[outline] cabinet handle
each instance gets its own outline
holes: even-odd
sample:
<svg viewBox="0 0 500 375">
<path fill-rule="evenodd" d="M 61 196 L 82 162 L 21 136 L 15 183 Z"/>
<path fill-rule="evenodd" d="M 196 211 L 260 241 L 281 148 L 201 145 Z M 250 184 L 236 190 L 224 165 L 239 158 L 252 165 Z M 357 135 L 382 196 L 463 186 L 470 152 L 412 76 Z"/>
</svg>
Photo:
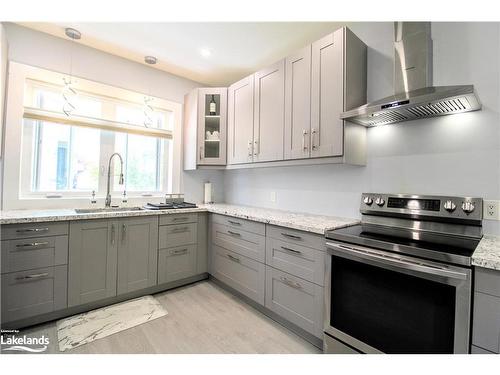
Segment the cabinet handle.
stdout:
<svg viewBox="0 0 500 375">
<path fill-rule="evenodd" d="M 173 221 L 185 221 L 189 219 L 188 217 L 176 217 L 178 218 L 173 218 Z"/>
<path fill-rule="evenodd" d="M 114 245 L 115 243 L 115 224 L 112 224 L 111 227 L 111 244 Z"/>
<path fill-rule="evenodd" d="M 173 228 L 171 231 L 171 233 L 180 233 L 185 232 L 189 230 L 189 227 L 184 227 L 180 228 Z"/>
<path fill-rule="evenodd" d="M 302 287 L 300 283 L 294 282 L 283 276 L 281 276 L 280 279 L 283 283 L 287 284 L 287 285 L 296 289 L 302 289 Z"/>
<path fill-rule="evenodd" d="M 235 225 L 241 226 L 241 223 L 239 222 L 234 221 L 230 220 L 228 220 L 229 223 Z"/>
<path fill-rule="evenodd" d="M 306 140 L 305 139 L 307 134 L 308 134 L 307 130 L 303 129 L 302 145 L 303 151 L 306 151 L 308 148 L 306 144 Z"/>
<path fill-rule="evenodd" d="M 18 244 L 17 243 L 16 248 L 21 249 L 21 250 L 29 247 L 30 248 L 34 247 L 45 246 L 49 244 L 49 242 L 34 242 L 32 243 Z"/>
<path fill-rule="evenodd" d="M 248 141 L 248 156 L 251 157 L 252 157 L 252 141 Z"/>
<path fill-rule="evenodd" d="M 297 250 L 292 249 L 284 246 L 281 246 L 281 249 L 297 254 L 302 254 L 302 252 Z"/>
<path fill-rule="evenodd" d="M 179 249 L 170 251 L 170 254 L 175 255 L 183 254 L 187 252 L 189 250 L 186 248 L 182 249 Z"/>
<path fill-rule="evenodd" d="M 16 280 L 22 281 L 23 280 L 34 280 L 49 276 L 49 273 L 42 273 L 38 274 L 34 274 L 23 276 L 16 277 Z"/>
<path fill-rule="evenodd" d="M 227 232 L 232 235 L 235 236 L 241 236 L 241 234 L 239 233 L 228 230 Z"/>
<path fill-rule="evenodd" d="M 203 159 L 203 148 L 204 147 L 200 146 L 200 152 L 199 156 L 200 160 Z"/>
<path fill-rule="evenodd" d="M 124 224 L 122 224 L 122 242 L 123 244 L 126 240 L 126 225 Z"/>
<path fill-rule="evenodd" d="M 46 228 L 35 228 L 19 229 L 15 231 L 18 233 L 25 233 L 42 232 L 49 231 L 49 228 L 45 227 Z"/>
<path fill-rule="evenodd" d="M 259 149 L 259 143 L 256 139 L 254 142 L 254 146 L 253 155 L 256 156 L 258 155 L 260 150 Z"/>
<path fill-rule="evenodd" d="M 317 131 L 314 127 L 311 132 L 312 135 L 311 136 L 312 140 L 311 138 L 312 146 L 312 150 L 316 150 L 317 149 L 317 145 L 315 143 Z"/>
<path fill-rule="evenodd" d="M 286 233 L 282 233 L 281 232 L 282 236 L 296 240 L 300 240 L 303 238 L 299 236 Z"/>
<path fill-rule="evenodd" d="M 229 254 L 227 254 L 227 257 L 231 260 L 235 262 L 240 263 L 240 259 Z"/>
</svg>

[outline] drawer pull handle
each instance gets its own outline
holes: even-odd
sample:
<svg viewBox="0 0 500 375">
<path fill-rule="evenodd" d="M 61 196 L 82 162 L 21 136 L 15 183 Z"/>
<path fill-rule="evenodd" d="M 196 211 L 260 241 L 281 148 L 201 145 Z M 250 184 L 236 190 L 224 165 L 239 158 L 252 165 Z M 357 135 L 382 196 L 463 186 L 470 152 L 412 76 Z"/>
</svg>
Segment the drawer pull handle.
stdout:
<svg viewBox="0 0 500 375">
<path fill-rule="evenodd" d="M 188 250 L 189 249 L 186 248 L 182 249 L 172 250 L 170 253 L 173 255 L 177 255 L 186 253 Z"/>
<path fill-rule="evenodd" d="M 227 254 L 227 257 L 231 260 L 235 262 L 240 263 L 240 259 L 229 254 Z"/>
<path fill-rule="evenodd" d="M 189 229 L 189 227 L 184 227 L 180 228 L 175 228 L 171 230 L 171 233 L 178 233 L 187 232 Z"/>
<path fill-rule="evenodd" d="M 287 285 L 296 289 L 302 289 L 302 288 L 301 284 L 292 281 L 285 277 L 281 276 L 280 279 L 283 283 L 287 284 Z"/>
<path fill-rule="evenodd" d="M 280 233 L 285 237 L 290 238 L 296 240 L 300 240 L 303 238 L 300 236 L 294 235 L 287 233 Z"/>
<path fill-rule="evenodd" d="M 49 231 L 49 228 L 45 227 L 46 228 L 33 228 L 19 229 L 15 231 L 18 233 L 25 233 L 42 232 Z"/>
<path fill-rule="evenodd" d="M 39 274 L 34 274 L 23 276 L 16 277 L 16 280 L 33 280 L 38 279 L 49 276 L 49 273 L 41 273 Z"/>
<path fill-rule="evenodd" d="M 178 218 L 173 218 L 173 221 L 185 221 L 189 219 L 188 217 L 176 217 Z"/>
<path fill-rule="evenodd" d="M 18 244 L 17 243 L 16 248 L 21 248 L 21 249 L 29 247 L 31 248 L 32 247 L 45 246 L 49 244 L 49 242 L 34 242 L 32 243 Z"/>
<path fill-rule="evenodd" d="M 241 226 L 241 223 L 236 221 L 228 220 L 229 223 L 235 225 Z"/>
<path fill-rule="evenodd" d="M 284 246 L 281 246 L 282 249 L 296 254 L 302 254 L 302 252 L 297 250 L 292 249 Z"/>
<path fill-rule="evenodd" d="M 235 236 L 241 236 L 241 234 L 239 233 L 228 230 L 227 232 L 232 235 Z"/>
</svg>

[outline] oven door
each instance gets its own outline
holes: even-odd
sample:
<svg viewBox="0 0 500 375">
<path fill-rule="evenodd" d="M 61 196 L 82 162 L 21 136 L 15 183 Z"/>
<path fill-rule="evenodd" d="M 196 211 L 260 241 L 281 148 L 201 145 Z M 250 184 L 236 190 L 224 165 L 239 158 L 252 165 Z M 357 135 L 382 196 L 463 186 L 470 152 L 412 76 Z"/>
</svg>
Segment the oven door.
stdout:
<svg viewBox="0 0 500 375">
<path fill-rule="evenodd" d="M 344 343 L 364 353 L 468 353 L 471 303 L 471 270 L 359 246 L 333 242 L 327 242 L 327 255 L 325 285 L 325 303 L 324 326 L 325 332 Z"/>
</svg>

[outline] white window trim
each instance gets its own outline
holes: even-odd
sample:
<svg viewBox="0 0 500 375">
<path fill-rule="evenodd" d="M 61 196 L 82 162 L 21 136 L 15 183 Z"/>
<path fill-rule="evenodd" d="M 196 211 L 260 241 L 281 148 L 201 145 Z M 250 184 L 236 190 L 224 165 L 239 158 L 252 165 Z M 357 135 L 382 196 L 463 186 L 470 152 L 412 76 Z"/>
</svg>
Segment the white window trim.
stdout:
<svg viewBox="0 0 500 375">
<path fill-rule="evenodd" d="M 26 188 L 21 186 L 21 162 L 31 163 L 22 159 L 22 137 L 24 106 L 26 102 L 25 91 L 25 80 L 35 80 L 55 83 L 62 82 L 63 74 L 31 66 L 10 61 L 9 66 L 6 112 L 4 172 L 3 179 L 3 210 L 16 209 L 73 208 L 90 206 L 90 194 L 77 192 L 73 193 L 69 196 L 65 194 L 58 198 L 48 198 L 46 193 L 27 193 Z M 140 205 L 164 196 L 165 192 L 179 192 L 181 187 L 181 173 L 182 157 L 181 153 L 182 115 L 182 104 L 158 98 L 155 98 L 155 103 L 158 107 L 173 112 L 173 132 L 172 136 L 173 144 L 171 148 L 169 162 L 172 163 L 172 176 L 163 175 L 168 179 L 168 185 L 164 184 L 165 191 L 160 193 L 156 192 L 147 197 L 141 196 L 152 192 L 127 192 L 128 205 Z M 78 87 L 86 91 L 113 97 L 139 104 L 143 101 L 144 94 L 83 79 L 78 78 Z M 100 175 L 98 191 L 105 193 L 107 176 L 107 161 L 101 157 L 100 164 Z M 124 190 L 115 189 L 111 183 L 112 204 L 121 205 L 121 194 Z M 105 197 L 97 196 L 97 206 L 103 206 Z M 103 147 L 114 147 L 112 142 L 115 137 L 111 137 L 110 143 L 106 142 Z M 101 156 L 108 153 L 101 152 Z"/>
</svg>

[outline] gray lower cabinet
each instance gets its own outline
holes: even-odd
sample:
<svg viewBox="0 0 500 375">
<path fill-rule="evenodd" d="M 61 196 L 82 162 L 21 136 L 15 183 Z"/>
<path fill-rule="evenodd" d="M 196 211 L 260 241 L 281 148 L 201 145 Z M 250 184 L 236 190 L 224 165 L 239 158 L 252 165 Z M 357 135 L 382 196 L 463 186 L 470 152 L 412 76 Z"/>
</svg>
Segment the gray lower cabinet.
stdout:
<svg viewBox="0 0 500 375">
<path fill-rule="evenodd" d="M 175 281 L 195 275 L 197 272 L 197 248 L 196 244 L 182 246 L 164 249 L 160 249 L 158 253 L 158 284 Z"/>
<path fill-rule="evenodd" d="M 266 266 L 266 277 L 265 306 L 279 315 L 317 337 L 322 338 L 323 330 L 322 312 L 323 306 L 323 288 L 313 283 L 307 281 L 285 272 Z"/>
<path fill-rule="evenodd" d="M 244 295 L 261 304 L 264 305 L 265 301 L 264 297 L 265 293 L 265 266 L 264 264 L 231 251 L 216 245 L 212 245 L 212 257 L 213 276 Z"/>
<path fill-rule="evenodd" d="M 23 319 L 65 308 L 67 304 L 67 265 L 61 265 L 52 267 L 40 268 L 33 270 L 22 271 L 5 274 L 1 276 L 2 312 L 2 323 Z"/>
<path fill-rule="evenodd" d="M 75 306 L 95 301 L 116 295 L 117 259 L 118 239 L 118 222 L 110 220 L 71 221 L 70 228 L 69 261 L 68 270 L 68 306 Z"/>
<path fill-rule="evenodd" d="M 142 289 L 153 286 L 157 284 L 158 224 L 158 216 L 149 216 L 147 217 L 133 217 L 122 219 L 118 221 L 120 236 L 119 234 L 118 255 L 117 295 Z"/>
</svg>

